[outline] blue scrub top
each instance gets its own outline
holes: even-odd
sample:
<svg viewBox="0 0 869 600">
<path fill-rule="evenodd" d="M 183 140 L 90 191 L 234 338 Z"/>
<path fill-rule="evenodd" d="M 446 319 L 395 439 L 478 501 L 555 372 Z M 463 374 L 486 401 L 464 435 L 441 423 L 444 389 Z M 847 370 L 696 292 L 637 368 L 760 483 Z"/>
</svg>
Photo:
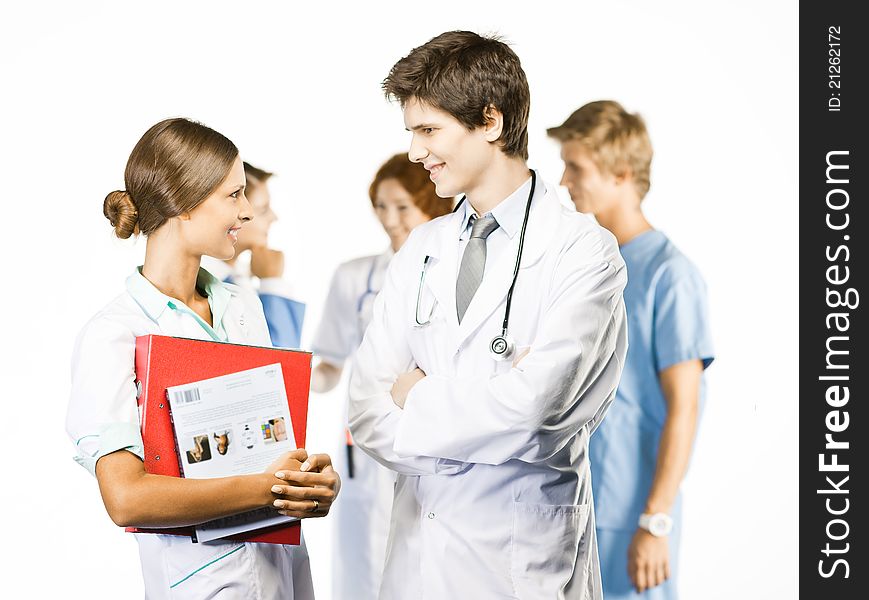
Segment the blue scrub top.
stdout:
<svg viewBox="0 0 869 600">
<path fill-rule="evenodd" d="M 301 335 L 306 307 L 304 303 L 279 295 L 256 291 L 261 302 L 269 331 L 272 345 L 281 348 L 301 348 Z M 224 279 L 225 282 L 235 284 L 234 278 L 230 275 Z"/>
<path fill-rule="evenodd" d="M 697 268 L 659 231 L 651 230 L 639 235 L 619 248 L 627 266 L 628 281 L 624 294 L 628 323 L 629 345 L 626 362 L 615 398 L 601 424 L 589 440 L 595 511 L 598 528 L 635 531 L 649 492 L 655 470 L 659 440 L 666 414 L 666 403 L 657 375 L 668 367 L 687 360 L 702 359 L 705 368 L 713 361 L 713 350 L 709 326 L 706 286 Z M 679 519 L 680 501 L 678 497 L 672 512 L 674 519 Z M 705 399 L 705 381 L 701 386 L 700 407 L 701 415 Z"/>
<path fill-rule="evenodd" d="M 276 295 L 264 293 L 259 293 L 259 297 L 262 304 L 273 346 L 287 348 L 301 348 L 301 334 L 306 306 L 305 304 L 295 300 Z"/>
</svg>

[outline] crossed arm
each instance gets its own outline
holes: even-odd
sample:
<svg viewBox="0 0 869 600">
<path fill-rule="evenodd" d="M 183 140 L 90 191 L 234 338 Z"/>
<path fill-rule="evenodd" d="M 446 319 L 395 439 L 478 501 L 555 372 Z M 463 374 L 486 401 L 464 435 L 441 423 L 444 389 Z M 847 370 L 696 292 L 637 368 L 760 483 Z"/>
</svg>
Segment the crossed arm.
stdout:
<svg viewBox="0 0 869 600">
<path fill-rule="evenodd" d="M 495 377 L 481 376 L 465 378 L 418 373 L 410 380 L 398 377 L 415 366 L 405 335 L 407 324 L 400 320 L 409 312 L 404 308 L 394 260 L 383 290 L 376 301 L 374 318 L 356 360 L 351 387 L 351 427 L 356 443 L 385 465 L 404 474 L 449 473 L 467 463 L 499 464 L 515 458 L 530 462 L 545 460 L 557 452 L 584 426 L 595 423 L 615 391 L 626 349 L 624 308 L 621 296 L 626 280 L 623 266 L 604 261 L 583 263 L 568 255 L 553 277 L 554 288 L 550 293 L 544 319 L 529 353 L 516 368 Z M 396 395 L 407 394 L 403 409 L 393 401 L 393 384 L 405 388 Z"/>
</svg>

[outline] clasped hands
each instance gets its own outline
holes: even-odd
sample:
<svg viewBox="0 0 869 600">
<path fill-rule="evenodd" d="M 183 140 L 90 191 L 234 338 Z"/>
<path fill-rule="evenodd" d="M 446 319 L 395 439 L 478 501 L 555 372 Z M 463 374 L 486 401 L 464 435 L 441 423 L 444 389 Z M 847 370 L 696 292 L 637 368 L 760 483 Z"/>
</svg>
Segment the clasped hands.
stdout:
<svg viewBox="0 0 869 600">
<path fill-rule="evenodd" d="M 273 506 L 283 515 L 300 518 L 322 517 L 327 515 L 340 490 L 341 484 L 340 478 L 333 468 L 328 454 L 308 455 L 305 449 L 301 448 L 283 454 L 267 468 L 265 472 L 273 474 L 278 481 L 272 485 Z"/>
</svg>

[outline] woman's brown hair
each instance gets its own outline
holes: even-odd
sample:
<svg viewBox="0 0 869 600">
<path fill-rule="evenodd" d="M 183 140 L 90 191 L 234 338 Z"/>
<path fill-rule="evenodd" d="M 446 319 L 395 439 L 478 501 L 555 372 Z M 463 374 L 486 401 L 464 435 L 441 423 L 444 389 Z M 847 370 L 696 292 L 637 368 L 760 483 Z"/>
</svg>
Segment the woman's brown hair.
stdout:
<svg viewBox="0 0 869 600">
<path fill-rule="evenodd" d="M 224 181 L 239 153 L 234 143 L 218 132 L 197 122 L 182 118 L 172 118 L 160 122 L 150 128 L 137 143 L 128 160 L 125 171 L 125 190 L 109 192 L 104 201 L 103 212 L 114 228 L 117 237 L 125 239 L 134 234 L 149 235 L 170 219 L 191 211 L 211 194 Z"/>
<path fill-rule="evenodd" d="M 451 201 L 437 196 L 434 185 L 430 180 L 428 171 L 421 164 L 411 162 L 406 154 L 396 154 L 386 161 L 378 170 L 369 188 L 369 196 L 373 206 L 375 204 L 377 189 L 381 182 L 387 179 L 395 179 L 410 195 L 415 206 L 432 219 L 448 213 L 452 210 Z"/>
</svg>

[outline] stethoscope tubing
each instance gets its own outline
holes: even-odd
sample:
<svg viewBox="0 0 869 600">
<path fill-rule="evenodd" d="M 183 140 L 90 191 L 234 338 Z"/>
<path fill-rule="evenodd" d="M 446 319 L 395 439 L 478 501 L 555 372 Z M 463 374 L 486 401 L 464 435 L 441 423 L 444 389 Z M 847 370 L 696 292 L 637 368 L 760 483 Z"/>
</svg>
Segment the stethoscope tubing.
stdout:
<svg viewBox="0 0 869 600">
<path fill-rule="evenodd" d="M 508 333 L 509 318 L 512 302 L 512 298 L 518 277 L 524 245 L 524 241 L 529 218 L 531 205 L 536 185 L 536 175 L 535 171 L 531 170 L 531 184 L 529 194 L 527 199 L 523 221 L 520 233 L 519 245 L 517 253 L 511 285 L 508 291 L 506 302 L 504 319 L 502 325 L 501 337 L 506 338 Z M 424 259 L 423 268 L 421 274 L 415 313 L 415 320 L 418 327 L 424 326 L 430 323 L 431 316 L 424 322 L 420 322 L 419 317 L 419 310 L 423 286 L 428 263 L 431 257 L 427 254 Z M 464 195 L 459 201 L 453 211 L 454 214 L 467 199 Z"/>
</svg>

